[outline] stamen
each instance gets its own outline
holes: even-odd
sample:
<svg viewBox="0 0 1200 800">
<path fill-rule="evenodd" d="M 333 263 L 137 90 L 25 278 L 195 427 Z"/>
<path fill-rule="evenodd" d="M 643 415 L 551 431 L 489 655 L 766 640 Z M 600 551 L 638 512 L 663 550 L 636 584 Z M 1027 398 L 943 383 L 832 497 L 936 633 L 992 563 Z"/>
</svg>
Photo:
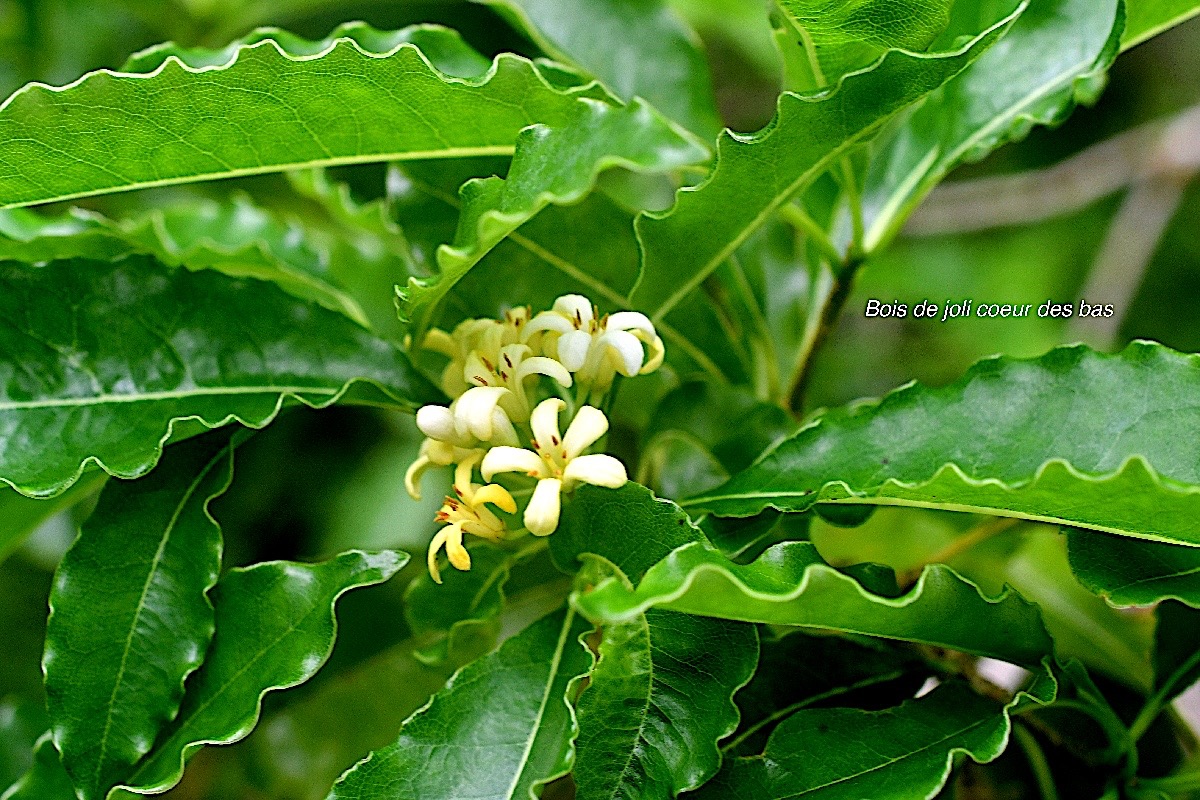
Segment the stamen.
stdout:
<svg viewBox="0 0 1200 800">
<path fill-rule="evenodd" d="M 502 380 L 506 382 L 509 380 L 508 374 L 504 371 L 500 371 L 499 375 Z"/>
<path fill-rule="evenodd" d="M 480 359 L 485 366 L 485 368 L 491 372 L 495 373 L 495 367 L 486 357 L 480 356 Z"/>
<path fill-rule="evenodd" d="M 505 362 L 509 369 L 513 369 L 514 365 L 507 353 L 506 352 L 503 356 Z"/>
<path fill-rule="evenodd" d="M 481 386 L 490 386 L 486 378 L 479 376 L 474 376 L 473 380 Z"/>
</svg>

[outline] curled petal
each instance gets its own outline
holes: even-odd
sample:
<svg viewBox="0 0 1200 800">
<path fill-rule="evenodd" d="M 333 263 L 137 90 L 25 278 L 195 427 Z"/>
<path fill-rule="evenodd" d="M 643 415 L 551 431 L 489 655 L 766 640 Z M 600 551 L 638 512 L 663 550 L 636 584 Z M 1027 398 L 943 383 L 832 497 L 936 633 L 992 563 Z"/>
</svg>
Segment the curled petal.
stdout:
<svg viewBox="0 0 1200 800">
<path fill-rule="evenodd" d="M 490 481 L 495 474 L 505 472 L 517 472 L 540 478 L 546 474 L 546 466 L 544 462 L 536 453 L 522 448 L 503 446 L 498 446 L 490 449 L 484 457 L 481 468 L 484 479 Z"/>
<path fill-rule="evenodd" d="M 450 562 L 459 571 L 468 571 L 471 567 L 470 555 L 463 545 L 462 540 L 463 536 L 462 523 L 458 523 L 447 527 L 446 551 Z"/>
<path fill-rule="evenodd" d="M 649 318 L 644 313 L 628 311 L 623 311 L 610 314 L 605 325 L 605 330 L 637 331 L 645 334 L 648 339 L 656 336 L 655 328 Z"/>
<path fill-rule="evenodd" d="M 546 311 L 538 314 L 522 329 L 521 340 L 527 341 L 538 333 L 547 331 L 562 334 L 574 330 L 574 323 L 562 314 L 555 311 Z"/>
<path fill-rule="evenodd" d="M 592 335 L 585 331 L 572 329 L 560 337 L 556 345 L 558 358 L 565 368 L 570 371 L 575 372 L 581 369 L 585 363 L 592 344 Z"/>
<path fill-rule="evenodd" d="M 421 452 L 429 458 L 432 463 L 441 466 L 447 466 L 461 459 L 460 452 L 471 452 L 449 443 L 430 439 L 426 439 L 422 446 Z"/>
<path fill-rule="evenodd" d="M 449 408 L 437 405 L 427 405 L 422 407 L 417 411 L 416 418 L 417 427 L 429 438 L 442 441 L 453 441 L 457 438 L 454 420 L 454 415 Z"/>
<path fill-rule="evenodd" d="M 548 376 L 564 387 L 569 387 L 573 384 L 570 372 L 559 361 L 545 357 L 538 356 L 525 359 L 519 365 L 517 369 L 517 382 L 519 383 L 531 375 L 540 374 Z"/>
<path fill-rule="evenodd" d="M 487 386 L 497 382 L 493 373 L 494 364 L 486 364 L 480 354 L 476 351 L 472 351 L 463 364 L 462 373 L 464 382 L 472 386 Z"/>
<path fill-rule="evenodd" d="M 564 471 L 563 479 L 568 482 L 576 481 L 602 487 L 619 488 L 625 484 L 628 479 L 625 467 L 620 461 L 613 457 L 605 454 L 584 455 L 571 460 Z"/>
<path fill-rule="evenodd" d="M 585 327 L 594 319 L 592 303 L 586 297 L 576 294 L 571 294 L 558 297 L 553 306 L 553 310 L 563 315 L 572 322 L 576 322 Z"/>
<path fill-rule="evenodd" d="M 601 335 L 596 345 L 608 348 L 608 352 L 615 356 L 617 371 L 626 376 L 632 376 L 638 374 L 642 367 L 644 356 L 644 348 L 642 342 L 630 332 L 618 330 L 610 330 Z"/>
<path fill-rule="evenodd" d="M 563 442 L 566 459 L 574 459 L 582 452 L 602 437 L 607 432 L 609 425 L 607 418 L 603 412 L 592 406 L 581 406 L 568 427 Z"/>
<path fill-rule="evenodd" d="M 531 533 L 538 536 L 545 536 L 554 532 L 558 524 L 560 513 L 561 480 L 553 478 L 548 478 L 539 481 L 524 514 L 524 523 Z"/>
<path fill-rule="evenodd" d="M 476 387 L 467 391 L 457 400 L 454 415 L 455 429 L 459 436 L 465 436 L 469 434 L 482 441 L 490 441 L 494 434 L 494 414 L 502 398 L 511 393 L 508 389 L 501 387 Z"/>
<path fill-rule="evenodd" d="M 437 562 L 438 552 L 446 542 L 448 538 L 448 533 L 454 525 L 444 527 L 435 534 L 429 546 L 427 554 L 427 567 L 431 577 L 435 583 L 441 584 L 442 582 Z"/>
<path fill-rule="evenodd" d="M 547 454 L 551 452 L 561 444 L 559 431 L 558 418 L 560 412 L 566 405 L 564 401 L 558 398 L 549 398 L 539 403 L 531 413 L 530 424 L 537 446 L 543 453 Z"/>
<path fill-rule="evenodd" d="M 480 506 L 485 503 L 491 503 L 506 512 L 511 514 L 516 512 L 516 506 L 515 501 L 509 492 L 503 487 L 497 484 L 488 484 L 475 491 L 471 500 L 473 505 Z"/>
<path fill-rule="evenodd" d="M 492 412 L 493 424 L 493 434 L 490 441 L 497 444 L 512 446 L 519 446 L 519 439 L 509 415 L 500 407 L 496 407 Z"/>
<path fill-rule="evenodd" d="M 653 372 L 659 368 L 663 362 L 665 354 L 665 348 L 661 337 L 655 335 L 649 344 L 649 358 L 638 374 L 647 374 Z"/>
<path fill-rule="evenodd" d="M 406 489 L 408 493 L 413 499 L 418 501 L 421 499 L 420 486 L 420 482 L 423 475 L 432 463 L 431 459 L 427 455 L 422 454 L 409 466 L 405 474 L 404 480 Z"/>
</svg>

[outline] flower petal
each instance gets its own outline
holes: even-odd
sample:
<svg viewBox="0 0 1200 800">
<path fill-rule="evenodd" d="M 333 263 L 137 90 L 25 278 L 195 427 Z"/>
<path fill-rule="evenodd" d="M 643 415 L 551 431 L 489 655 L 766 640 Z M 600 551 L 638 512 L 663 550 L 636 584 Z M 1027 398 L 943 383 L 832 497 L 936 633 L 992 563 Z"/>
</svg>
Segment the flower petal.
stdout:
<svg viewBox="0 0 1200 800">
<path fill-rule="evenodd" d="M 450 564 L 460 571 L 468 571 L 471 567 L 470 555 L 462 544 L 463 533 L 461 524 L 450 525 L 447 531 L 446 550 Z"/>
<path fill-rule="evenodd" d="M 431 577 L 435 583 L 441 584 L 442 580 L 440 574 L 437 561 L 439 551 L 446 542 L 448 538 L 450 529 L 456 526 L 450 525 L 443 528 L 437 532 L 430 543 L 427 554 L 427 567 Z"/>
<path fill-rule="evenodd" d="M 537 446 L 543 453 L 548 454 L 555 450 L 561 444 L 560 439 L 558 419 L 560 411 L 566 406 L 565 402 L 558 398 L 549 398 L 539 403 L 530 416 L 530 424 Z"/>
<path fill-rule="evenodd" d="M 561 480 L 553 478 L 548 478 L 539 481 L 524 514 L 524 523 L 531 533 L 538 536 L 545 536 L 554 532 L 558 524 L 560 513 Z"/>
<path fill-rule="evenodd" d="M 562 314 L 569 320 L 586 328 L 593 318 L 592 302 L 582 295 L 570 294 L 558 297 L 553 306 L 553 310 Z"/>
<path fill-rule="evenodd" d="M 650 354 L 647 361 L 638 374 L 647 374 L 653 372 L 659 368 L 663 362 L 665 354 L 665 349 L 663 341 L 659 336 L 655 335 L 649 344 Z"/>
<path fill-rule="evenodd" d="M 516 506 L 515 501 L 509 492 L 503 487 L 497 484 L 488 484 L 475 491 L 471 499 L 472 506 L 480 506 L 485 503 L 491 503 L 506 512 L 511 514 L 516 512 Z"/>
<path fill-rule="evenodd" d="M 607 352 L 615 356 L 617 371 L 626 376 L 636 375 L 642 367 L 644 356 L 644 347 L 641 341 L 630 332 L 618 330 L 610 330 L 600 335 L 596 346 L 607 348 Z"/>
<path fill-rule="evenodd" d="M 418 501 L 421 499 L 420 482 L 423 475 L 432 463 L 430 458 L 426 455 L 422 454 L 409 466 L 405 474 L 404 481 L 407 492 L 413 499 Z"/>
<path fill-rule="evenodd" d="M 443 354 L 452 359 L 458 358 L 461 352 L 458 344 L 450 334 L 440 329 L 434 328 L 427 332 L 422 342 L 422 348 Z"/>
<path fill-rule="evenodd" d="M 453 442 L 457 438 L 454 421 L 454 415 L 448 407 L 436 405 L 427 405 L 422 407 L 417 411 L 416 418 L 417 427 L 428 437 L 435 440 Z"/>
<path fill-rule="evenodd" d="M 558 358 L 565 368 L 573 372 L 580 370 L 585 364 L 593 338 L 591 334 L 585 331 L 572 329 L 560 337 L 556 345 Z"/>
<path fill-rule="evenodd" d="M 652 322 L 646 315 L 640 312 L 626 311 L 620 311 L 608 315 L 605 330 L 640 331 L 653 338 L 656 332 Z"/>
<path fill-rule="evenodd" d="M 572 321 L 562 314 L 555 311 L 546 311 L 538 314 L 526 325 L 522 329 L 521 341 L 527 341 L 538 333 L 548 331 L 562 334 L 575 329 Z"/>
<path fill-rule="evenodd" d="M 541 374 L 551 378 L 564 387 L 572 387 L 572 378 L 570 372 L 558 361 L 547 357 L 537 356 L 522 360 L 518 366 L 516 374 L 518 385 L 528 377 L 535 374 Z"/>
<path fill-rule="evenodd" d="M 576 458 L 581 452 L 605 435 L 609 426 L 608 420 L 604 413 L 597 408 L 585 405 L 580 408 L 568 427 L 563 442 L 565 457 L 569 460 Z"/>
<path fill-rule="evenodd" d="M 545 473 L 545 462 L 535 453 L 526 449 L 507 446 L 498 446 L 490 449 L 484 457 L 481 467 L 481 472 L 485 480 L 491 481 L 495 474 L 505 472 L 518 472 L 541 478 Z"/>
<path fill-rule="evenodd" d="M 593 485 L 611 488 L 618 488 L 624 485 L 628 480 L 625 466 L 617 459 L 607 454 L 594 454 L 577 457 L 571 460 L 564 471 L 564 481 L 576 481 Z"/>
<path fill-rule="evenodd" d="M 492 413 L 493 428 L 492 443 L 509 446 L 519 446 L 520 442 L 517 433 L 509 416 L 502 407 L 497 406 Z"/>
<path fill-rule="evenodd" d="M 454 414 L 455 429 L 461 437 L 469 434 L 482 441 L 490 441 L 494 434 L 493 412 L 503 397 L 511 392 L 506 388 L 500 387 L 475 387 L 463 394 L 456 402 Z"/>
</svg>

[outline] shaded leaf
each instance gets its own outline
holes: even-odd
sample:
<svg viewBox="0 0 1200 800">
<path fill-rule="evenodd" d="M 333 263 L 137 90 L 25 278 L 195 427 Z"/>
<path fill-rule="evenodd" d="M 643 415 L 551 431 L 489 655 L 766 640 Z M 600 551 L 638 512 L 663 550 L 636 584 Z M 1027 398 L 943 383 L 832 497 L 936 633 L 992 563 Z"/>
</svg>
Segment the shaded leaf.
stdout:
<svg viewBox="0 0 1200 800">
<path fill-rule="evenodd" d="M 657 0 L 477 0 L 487 4 L 518 25 L 545 52 L 559 61 L 575 64 L 599 78 L 611 90 L 626 101 L 640 95 L 668 116 L 709 140 L 720 128 L 707 64 L 696 36 L 677 18 L 670 4 Z"/>
<path fill-rule="evenodd" d="M 1200 679 L 1200 611 L 1173 600 L 1168 600 L 1161 603 L 1155 610 L 1157 621 L 1153 662 L 1154 670 L 1154 690 L 1161 693 L 1167 701 L 1185 691 Z"/>
<path fill-rule="evenodd" d="M 589 676 L 589 685 L 578 700 L 579 734 L 574 775 L 579 800 L 623 798 L 666 798 L 695 788 L 715 774 L 722 760 L 716 743 L 737 726 L 738 712 L 731 695 L 752 677 L 757 662 L 758 642 L 753 625 L 652 610 L 624 624 L 605 626 L 597 663 Z"/>
<path fill-rule="evenodd" d="M 717 777 L 696 794 L 697 800 L 780 800 L 787 798 L 902 800 L 933 797 L 945 783 L 957 754 L 965 754 L 980 764 L 998 757 L 1007 744 L 1010 721 L 995 702 L 982 698 L 960 684 L 940 686 L 921 699 L 907 701 L 896 708 L 879 711 L 851 709 L 809 709 L 796 712 L 775 729 L 762 757 L 732 759 Z"/>
<path fill-rule="evenodd" d="M 1071 529 L 1067 533 L 1071 569 L 1084 585 L 1117 606 L 1150 605 L 1162 599 L 1173 598 L 1196 607 L 1200 606 L 1200 548 L 1131 539 L 1122 536 L 1098 535 L 1093 532 Z"/>
<path fill-rule="evenodd" d="M 117 477 L 138 477 L 154 465 L 166 440 L 237 420 L 256 427 L 268 424 L 287 400 L 322 408 L 339 400 L 356 400 L 410 408 L 438 400 L 441 394 L 415 370 L 402 352 L 339 315 L 291 298 L 266 283 L 231 279 L 215 273 L 171 270 L 141 256 L 118 262 L 58 261 L 41 268 L 0 262 L 0 408 L 0 480 L 29 495 L 50 496 L 75 482 L 87 464 L 95 463 Z M 39 442 L 47 435 L 58 437 L 57 447 L 46 450 Z"/>
<path fill-rule="evenodd" d="M 58 752 L 49 733 L 40 738 L 35 746 L 33 763 L 25 775 L 0 796 L 0 800 L 78 800 L 69 775 L 64 769 Z"/>
<path fill-rule="evenodd" d="M 546 616 L 501 646 L 499 650 L 464 667 L 434 699 L 406 722 L 396 743 L 375 752 L 344 775 L 329 795 L 330 800 L 372 799 L 382 797 L 418 797 L 430 800 L 458 798 L 535 798 L 535 788 L 569 770 L 577 724 L 566 693 L 575 679 L 589 670 L 590 656 L 579 640 L 588 627 L 568 609 Z"/>
<path fill-rule="evenodd" d="M 43 701 L 17 698 L 8 698 L 0 703 L 0 786 L 8 788 L 33 766 L 34 746 L 40 736 L 48 727 L 48 720 Z"/>
<path fill-rule="evenodd" d="M 1066 118 L 1078 103 L 1094 103 L 1105 83 L 1105 71 L 1116 55 L 1124 20 L 1119 0 L 1033 0 L 999 43 L 935 93 L 876 143 L 864 190 L 865 250 L 873 251 L 888 243 L 923 198 L 958 164 L 979 159 L 1009 141 L 1023 138 L 1034 125 L 1053 125 Z M 983 9 L 998 3 L 982 3 Z"/>
<path fill-rule="evenodd" d="M 388 34 L 355 25 L 333 41 L 291 53 L 284 48 L 303 42 L 295 37 L 268 38 L 215 55 L 198 68 L 170 56 L 146 75 L 97 71 L 60 90 L 33 83 L 12 96 L 0 109 L 0 205 L 11 207 L 140 188 L 317 166 L 422 158 L 512 154 L 517 133 L 533 123 L 567 125 L 581 112 L 580 89 L 554 89 L 529 61 L 510 54 L 500 54 L 486 73 L 465 78 L 450 76 L 430 64 L 445 63 L 438 52 L 425 53 L 410 41 L 421 27 Z M 446 43 L 440 35 L 435 41 L 422 40 L 432 51 Z M 72 113 L 81 106 L 89 109 L 87 114 Z M 188 130 L 186 138 L 171 132 Z"/>
<path fill-rule="evenodd" d="M 954 53 L 934 56 L 892 51 L 871 71 L 849 77 L 833 93 L 811 98 L 785 92 L 779 99 L 775 121 L 759 135 L 743 136 L 725 132 L 718 141 L 716 168 L 703 183 L 680 191 L 670 211 L 640 216 L 637 227 L 643 247 L 643 276 L 632 296 L 635 306 L 659 320 L 677 305 L 797 192 L 817 178 L 830 164 L 875 133 L 886 120 L 942 85 L 992 45 L 1016 18 L 1015 13 L 990 28 Z"/>
<path fill-rule="evenodd" d="M 1035 360 L 992 358 L 977 363 L 961 380 L 935 390 L 915 384 L 898 389 L 880 401 L 830 412 L 792 436 L 722 487 L 682 504 L 722 515 L 752 515 L 767 507 L 802 512 L 818 502 L 900 505 L 979 512 L 1073 525 L 1145 539 L 1200 543 L 1194 520 L 1200 511 L 1199 467 L 1183 443 L 1200 427 L 1200 411 L 1186 399 L 1200 381 L 1200 361 L 1150 342 L 1134 342 L 1118 355 L 1102 355 L 1080 346 L 1058 348 Z"/>
<path fill-rule="evenodd" d="M 231 482 L 234 440 L 228 431 L 217 431 L 171 447 L 159 469 L 138 482 L 111 482 L 56 572 L 43 661 L 47 699 L 55 743 L 82 800 L 100 800 L 150 748 L 157 734 L 178 711 L 185 677 L 200 665 L 214 630 L 213 608 L 205 594 L 216 582 L 220 568 L 222 544 L 220 528 L 208 512 L 209 501 L 225 492 Z"/>
<path fill-rule="evenodd" d="M 26 497 L 9 487 L 0 487 L 0 563 L 20 547 L 25 538 L 50 517 L 89 496 L 103 484 L 105 477 L 101 472 L 86 474 L 69 490 L 51 499 L 39 500 Z"/>
<path fill-rule="evenodd" d="M 408 555 L 391 551 L 375 553 L 349 551 L 323 563 L 268 562 L 232 570 L 222 577 L 211 594 L 216 612 L 216 634 L 203 665 L 190 679 L 178 716 L 156 743 L 153 751 L 124 782 L 142 794 L 165 791 L 181 779 L 185 761 L 203 745 L 232 743 L 246 736 L 258 722 L 263 697 L 269 692 L 298 685 L 312 677 L 326 661 L 333 647 L 337 628 L 334 608 L 339 597 L 351 589 L 385 582 L 408 562 Z"/>
</svg>

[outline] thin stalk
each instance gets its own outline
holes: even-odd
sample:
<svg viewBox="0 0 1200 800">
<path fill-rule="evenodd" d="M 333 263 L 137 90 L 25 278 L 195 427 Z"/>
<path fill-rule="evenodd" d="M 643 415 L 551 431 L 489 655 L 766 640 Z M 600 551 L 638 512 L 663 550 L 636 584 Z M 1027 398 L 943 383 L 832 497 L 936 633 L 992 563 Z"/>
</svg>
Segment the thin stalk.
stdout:
<svg viewBox="0 0 1200 800">
<path fill-rule="evenodd" d="M 915 582 L 926 565 L 937 563 L 946 563 L 990 538 L 996 535 L 1012 529 L 1024 520 L 1016 518 L 1002 517 L 988 520 L 977 525 L 956 538 L 945 547 L 916 566 L 902 574 L 899 579 L 900 586 L 908 586 Z"/>
<path fill-rule="evenodd" d="M 733 289 L 745 307 L 753 330 L 751 344 L 759 364 L 755 377 L 758 383 L 760 375 L 762 384 L 760 395 L 773 400 L 779 396 L 781 381 L 778 364 L 778 353 L 764 312 L 753 292 L 740 261 L 736 256 L 730 256 L 730 265 L 733 276 Z"/>
<path fill-rule="evenodd" d="M 1015 722 L 1013 726 L 1013 734 L 1014 738 L 1023 751 L 1036 780 L 1042 800 L 1058 800 L 1058 794 L 1051 770 L 1042 748 L 1034 735 L 1023 723 Z"/>
<path fill-rule="evenodd" d="M 1129 735 L 1134 742 L 1138 741 L 1146 732 L 1162 711 L 1167 702 L 1168 698 L 1175 689 L 1180 680 L 1200 663 L 1200 649 L 1184 662 L 1156 692 L 1148 698 L 1145 704 L 1129 728 Z"/>
<path fill-rule="evenodd" d="M 787 406 L 796 416 L 802 415 L 805 396 L 811 379 L 815 356 L 828 338 L 850 296 L 856 276 L 864 261 L 861 256 L 854 255 L 849 257 L 840 270 L 834 275 L 832 285 L 819 310 L 817 321 L 801 347 L 796 369 L 789 384 Z"/>
<path fill-rule="evenodd" d="M 794 204 L 789 203 L 782 206 L 779 211 L 781 217 L 809 239 L 831 263 L 838 264 L 843 262 L 843 256 L 833 243 L 825 230 L 802 209 Z"/>
</svg>

